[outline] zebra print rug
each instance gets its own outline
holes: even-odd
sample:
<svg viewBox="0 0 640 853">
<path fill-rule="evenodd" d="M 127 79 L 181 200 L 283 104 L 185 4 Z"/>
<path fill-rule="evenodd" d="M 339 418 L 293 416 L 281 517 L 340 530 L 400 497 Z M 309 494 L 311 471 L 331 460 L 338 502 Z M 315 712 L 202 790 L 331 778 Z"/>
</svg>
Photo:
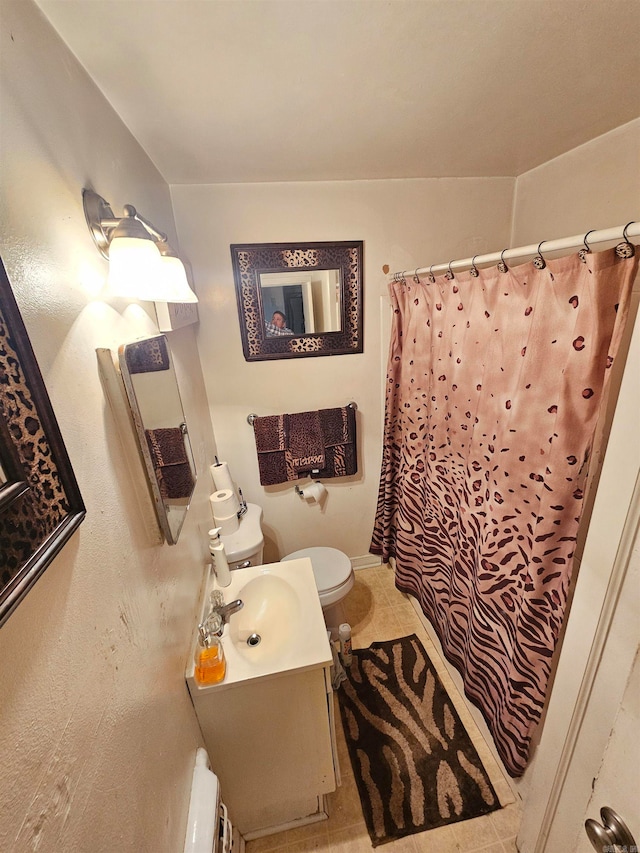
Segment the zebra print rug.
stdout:
<svg viewBox="0 0 640 853">
<path fill-rule="evenodd" d="M 414 833 L 479 816 L 500 808 L 499 801 L 475 749 L 416 634 L 400 639 L 372 644 L 368 649 L 354 651 L 352 664 L 338 693 L 345 734 L 368 831 L 374 847 Z"/>
</svg>

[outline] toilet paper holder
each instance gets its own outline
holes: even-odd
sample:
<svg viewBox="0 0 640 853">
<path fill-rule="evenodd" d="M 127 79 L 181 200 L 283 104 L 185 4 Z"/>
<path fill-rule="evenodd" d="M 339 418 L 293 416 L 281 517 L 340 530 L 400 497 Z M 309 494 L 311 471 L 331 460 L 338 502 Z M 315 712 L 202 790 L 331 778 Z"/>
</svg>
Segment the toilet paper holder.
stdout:
<svg viewBox="0 0 640 853">
<path fill-rule="evenodd" d="M 303 488 L 301 488 L 296 484 L 294 488 L 295 492 L 302 498 L 308 502 L 322 504 L 326 498 L 327 492 L 325 487 L 321 484 L 319 480 L 313 480 L 312 482 Z"/>
</svg>

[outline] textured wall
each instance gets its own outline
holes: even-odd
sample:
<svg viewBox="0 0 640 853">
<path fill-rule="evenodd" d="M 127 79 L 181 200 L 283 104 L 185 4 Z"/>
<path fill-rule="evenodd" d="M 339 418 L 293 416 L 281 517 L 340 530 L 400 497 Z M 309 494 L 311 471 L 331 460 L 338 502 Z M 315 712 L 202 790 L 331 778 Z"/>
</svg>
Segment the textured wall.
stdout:
<svg viewBox="0 0 640 853">
<path fill-rule="evenodd" d="M 315 545 L 335 546 L 354 558 L 368 554 L 380 471 L 384 381 L 390 313 L 383 263 L 393 270 L 414 268 L 508 245 L 513 179 L 506 178 L 487 179 L 440 179 L 357 182 L 172 186 L 171 190 L 181 243 L 193 265 L 199 285 L 201 321 L 198 342 L 218 447 L 248 499 L 264 506 L 268 559 L 274 559 L 299 548 Z M 243 358 L 229 245 L 233 243 L 350 240 L 364 240 L 364 354 L 248 363 Z M 293 483 L 265 490 L 259 483 L 255 444 L 245 416 L 251 412 L 262 415 L 344 405 L 352 399 L 359 403 L 359 476 L 325 481 L 329 495 L 324 508 L 307 504 L 294 494 Z"/>
<path fill-rule="evenodd" d="M 199 522 L 207 529 L 209 480 L 206 468 L 215 449 L 192 327 L 170 335 L 199 472 L 203 473 L 178 546 L 152 546 L 146 537 L 131 478 L 98 375 L 95 347 L 111 347 L 158 330 L 140 305 L 99 298 L 108 267 L 94 247 L 85 224 L 81 201 L 82 186 L 91 185 L 119 210 L 130 201 L 162 228 L 174 231 L 169 190 L 156 169 L 30 0 L 0 3 L 2 72 L 1 89 L 0 249 L 38 359 L 87 508 L 87 519 L 0 630 L 0 813 L 0 849 L 10 851 L 170 851 L 182 849 L 194 752 L 201 739 L 183 677 L 204 558 Z"/>
</svg>

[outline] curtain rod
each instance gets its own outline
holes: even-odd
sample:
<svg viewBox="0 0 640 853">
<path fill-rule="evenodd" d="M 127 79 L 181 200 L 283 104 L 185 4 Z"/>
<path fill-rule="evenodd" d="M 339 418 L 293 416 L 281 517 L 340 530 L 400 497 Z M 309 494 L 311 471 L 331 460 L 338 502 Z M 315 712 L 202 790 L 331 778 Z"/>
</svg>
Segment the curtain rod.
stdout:
<svg viewBox="0 0 640 853">
<path fill-rule="evenodd" d="M 509 248 L 502 251 L 484 255 L 480 254 L 467 258 L 420 268 L 413 270 L 404 270 L 400 272 L 390 273 L 387 278 L 391 282 L 407 275 L 416 275 L 432 273 L 437 274 L 449 271 L 455 272 L 470 269 L 474 266 L 493 265 L 501 261 L 506 262 L 537 255 L 542 246 L 544 255 L 560 251 L 568 251 L 585 247 L 585 237 L 590 248 L 598 244 L 614 242 L 620 240 L 626 233 L 626 238 L 640 237 L 640 222 L 633 222 L 625 226 L 621 226 L 600 230 L 593 230 L 584 234 L 547 241 L 516 248 Z"/>
</svg>

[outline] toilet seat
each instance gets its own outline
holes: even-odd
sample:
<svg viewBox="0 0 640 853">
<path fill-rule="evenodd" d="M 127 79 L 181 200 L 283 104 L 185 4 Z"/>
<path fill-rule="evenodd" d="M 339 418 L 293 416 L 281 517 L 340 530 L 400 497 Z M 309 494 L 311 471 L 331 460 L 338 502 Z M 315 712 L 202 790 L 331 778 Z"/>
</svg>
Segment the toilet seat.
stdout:
<svg viewBox="0 0 640 853">
<path fill-rule="evenodd" d="M 350 559 L 342 552 L 337 549 L 328 547 L 311 547 L 296 551 L 282 558 L 282 562 L 307 557 L 311 560 L 317 588 L 323 604 L 330 604 L 344 596 L 353 585 L 353 572 Z"/>
</svg>

